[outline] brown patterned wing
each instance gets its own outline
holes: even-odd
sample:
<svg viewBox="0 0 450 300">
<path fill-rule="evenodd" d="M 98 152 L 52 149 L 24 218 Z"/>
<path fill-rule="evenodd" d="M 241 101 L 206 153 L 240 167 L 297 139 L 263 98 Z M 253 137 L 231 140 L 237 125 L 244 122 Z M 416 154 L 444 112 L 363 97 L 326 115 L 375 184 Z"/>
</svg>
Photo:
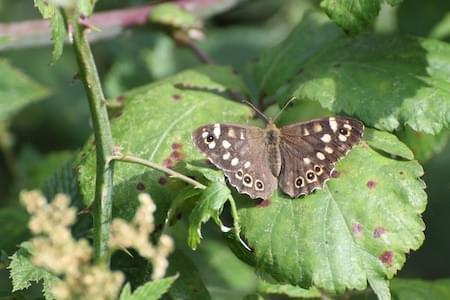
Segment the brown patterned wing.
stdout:
<svg viewBox="0 0 450 300">
<path fill-rule="evenodd" d="M 292 197 L 296 197 L 310 193 L 316 189 L 322 188 L 326 180 L 330 178 L 336 161 L 344 157 L 351 148 L 360 142 L 363 134 L 364 126 L 360 121 L 351 118 L 341 117 L 329 117 L 286 126 L 281 129 L 281 135 L 280 148 L 282 164 L 279 181 L 280 188 L 287 194 Z"/>
<path fill-rule="evenodd" d="M 204 153 L 213 164 L 223 171 L 229 182 L 233 186 L 241 193 L 247 194 L 253 199 L 258 198 L 267 199 L 277 187 L 277 180 L 271 173 L 268 162 L 268 153 L 264 141 L 264 132 L 261 128 L 231 124 L 217 124 L 203 126 L 195 130 L 192 135 L 194 143 L 199 150 Z"/>
</svg>

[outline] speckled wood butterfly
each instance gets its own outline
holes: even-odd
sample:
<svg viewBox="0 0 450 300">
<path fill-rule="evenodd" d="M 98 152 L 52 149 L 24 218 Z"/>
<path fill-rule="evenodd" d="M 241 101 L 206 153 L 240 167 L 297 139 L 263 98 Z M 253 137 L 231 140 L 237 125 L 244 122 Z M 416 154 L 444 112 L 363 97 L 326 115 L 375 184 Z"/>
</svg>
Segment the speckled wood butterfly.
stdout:
<svg viewBox="0 0 450 300">
<path fill-rule="evenodd" d="M 291 197 L 298 197 L 312 192 L 316 189 L 322 188 L 326 180 L 330 178 L 336 161 L 344 157 L 353 146 L 360 142 L 364 128 L 363 124 L 357 120 L 345 117 L 330 117 L 297 123 L 279 128 L 270 120 L 265 129 L 235 124 L 208 124 L 197 129 L 192 133 L 193 140 L 198 149 L 205 154 L 212 163 L 223 171 L 229 182 L 233 186 L 241 193 L 247 194 L 252 198 L 268 199 L 276 189 L 278 178 L 280 189 Z"/>
</svg>

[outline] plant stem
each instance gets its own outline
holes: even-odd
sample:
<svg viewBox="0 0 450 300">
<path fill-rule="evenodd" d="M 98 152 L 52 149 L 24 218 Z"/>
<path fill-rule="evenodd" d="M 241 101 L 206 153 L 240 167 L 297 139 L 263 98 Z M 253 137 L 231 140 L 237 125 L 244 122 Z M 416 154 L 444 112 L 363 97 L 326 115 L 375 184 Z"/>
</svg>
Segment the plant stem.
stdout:
<svg viewBox="0 0 450 300">
<path fill-rule="evenodd" d="M 93 208 L 94 228 L 94 259 L 98 262 L 108 263 L 109 257 L 107 249 L 107 244 L 109 237 L 109 229 L 111 220 L 113 177 L 113 163 L 107 164 L 106 158 L 112 155 L 113 147 L 113 140 L 104 96 L 93 56 L 85 32 L 84 27 L 79 24 L 77 19 L 72 22 L 73 34 L 73 45 L 79 69 L 79 76 L 84 85 L 90 109 L 94 133 L 96 149 L 96 172 L 95 195 Z M 66 23 L 70 20 L 65 13 Z"/>
<path fill-rule="evenodd" d="M 116 160 L 114 161 L 119 161 L 132 163 L 142 165 L 165 173 L 171 176 L 171 177 L 179 179 L 200 189 L 206 189 L 206 186 L 197 181 L 178 172 L 155 163 L 148 160 L 143 159 L 130 155 L 124 155 L 120 156 L 110 156 L 109 159 L 111 161 Z"/>
</svg>

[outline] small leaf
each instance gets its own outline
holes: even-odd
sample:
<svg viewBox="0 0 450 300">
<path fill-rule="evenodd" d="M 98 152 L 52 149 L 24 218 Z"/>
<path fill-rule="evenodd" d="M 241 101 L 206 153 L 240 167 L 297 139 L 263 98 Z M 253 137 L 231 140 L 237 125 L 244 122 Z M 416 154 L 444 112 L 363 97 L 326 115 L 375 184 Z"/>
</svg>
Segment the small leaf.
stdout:
<svg viewBox="0 0 450 300">
<path fill-rule="evenodd" d="M 132 293 L 130 291 L 130 285 L 126 284 L 122 291 L 119 300 L 158 300 L 164 294 L 165 294 L 170 287 L 177 278 L 177 276 L 173 276 L 157 280 L 148 282 L 143 285 L 139 287 Z"/>
<path fill-rule="evenodd" d="M 385 156 L 373 150 L 363 143 L 352 150 L 346 158 L 337 163 L 335 177 L 327 182 L 325 188 L 307 196 L 296 199 L 292 199 L 280 192 L 274 195 L 262 205 L 254 205 L 250 199 L 243 197 L 238 201 L 242 232 L 248 244 L 253 250 L 256 262 L 256 268 L 263 274 L 269 275 L 280 283 L 286 283 L 304 288 L 315 286 L 331 293 L 341 293 L 347 289 L 365 290 L 368 280 L 380 294 L 384 293 L 379 283 L 386 278 L 391 278 L 401 268 L 405 261 L 405 254 L 412 249 L 418 249 L 424 240 L 423 231 L 425 227 L 420 215 L 424 211 L 426 203 L 426 196 L 423 183 L 419 178 L 423 173 L 421 166 L 415 161 L 396 160 Z M 391 140 L 393 149 L 402 149 Z"/>
<path fill-rule="evenodd" d="M 171 3 L 158 4 L 160 5 L 155 6 L 150 15 L 150 21 L 173 27 L 183 28 L 198 27 L 199 23 L 197 19 L 191 14 L 187 11 L 182 8 L 178 5 Z"/>
<path fill-rule="evenodd" d="M 353 33 L 357 33 L 363 30 L 374 21 L 380 11 L 381 5 L 385 0 L 342 0 L 338 1 L 332 0 L 322 0 L 320 5 L 325 11 L 331 19 L 335 22 L 347 32 Z M 400 4 L 401 0 L 388 0 L 387 2 L 392 6 Z"/>
<path fill-rule="evenodd" d="M 47 90 L 38 84 L 34 82 L 29 78 L 9 64 L 7 61 L 0 59 L 0 122 L 8 121 L 16 113 L 31 102 L 42 98 L 48 94 Z"/>
<path fill-rule="evenodd" d="M 412 152 L 405 144 L 401 143 L 397 137 L 389 133 L 369 128 L 365 128 L 363 137 L 371 147 L 382 151 L 386 153 L 410 160 L 414 159 L 414 156 Z"/>
<path fill-rule="evenodd" d="M 28 221 L 28 215 L 26 211 L 22 207 L 16 206 L 18 207 L 3 207 L 0 211 L 0 236 L 2 237 L 0 240 L 0 249 L 4 250 L 8 253 L 13 253 L 17 249 L 17 245 L 29 236 L 27 225 Z"/>
<path fill-rule="evenodd" d="M 189 231 L 188 244 L 192 249 L 196 249 L 202 237 L 201 232 L 201 224 L 206 222 L 212 217 L 220 226 L 221 224 L 219 217 L 224 204 L 231 196 L 230 191 L 226 185 L 214 182 L 213 182 L 204 190 L 192 212 L 189 219 Z"/>
<path fill-rule="evenodd" d="M 320 291 L 314 288 L 309 289 L 305 289 L 298 287 L 286 284 L 272 284 L 261 280 L 258 284 L 257 288 L 259 293 L 266 294 L 275 294 L 284 295 L 293 298 L 320 298 L 321 296 Z"/>
<path fill-rule="evenodd" d="M 21 247 L 12 257 L 11 263 L 8 268 L 11 270 L 10 275 L 12 280 L 13 288 L 13 292 L 20 290 L 26 289 L 30 286 L 32 282 L 38 282 L 42 280 L 44 288 L 43 290 L 45 298 L 48 300 L 54 298 L 51 294 L 51 288 L 59 279 L 55 276 L 43 269 L 36 266 L 32 264 L 31 260 L 31 245 L 27 242 L 21 244 Z"/>
<path fill-rule="evenodd" d="M 52 56 L 50 63 L 53 64 L 61 57 L 63 50 L 64 42 L 67 35 L 65 25 L 62 14 L 59 8 L 50 1 L 42 0 L 34 0 L 34 3 L 43 17 L 45 19 L 49 19 L 52 33 L 52 38 L 54 46 L 53 45 Z"/>
</svg>

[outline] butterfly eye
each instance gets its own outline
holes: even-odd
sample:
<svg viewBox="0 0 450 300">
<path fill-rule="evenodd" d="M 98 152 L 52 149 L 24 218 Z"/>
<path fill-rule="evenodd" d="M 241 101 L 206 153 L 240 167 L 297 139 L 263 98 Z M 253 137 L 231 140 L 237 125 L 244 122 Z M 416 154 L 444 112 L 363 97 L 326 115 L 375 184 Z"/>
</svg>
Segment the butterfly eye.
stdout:
<svg viewBox="0 0 450 300">
<path fill-rule="evenodd" d="M 214 136 L 211 134 L 210 134 L 205 138 L 207 139 L 205 139 L 207 143 L 212 143 L 210 142 L 214 141 Z"/>
<path fill-rule="evenodd" d="M 339 131 L 339 133 L 345 136 L 349 136 L 349 131 L 345 128 L 340 128 Z"/>
<path fill-rule="evenodd" d="M 256 190 L 261 191 L 263 190 L 264 186 L 265 185 L 261 182 L 263 181 L 257 180 L 256 179 L 255 186 Z"/>
<path fill-rule="evenodd" d="M 313 180 L 315 178 L 315 174 L 311 171 L 308 171 L 306 176 L 308 180 Z"/>
<path fill-rule="evenodd" d="M 250 187 L 252 184 L 252 177 L 250 175 L 246 174 L 243 179 L 244 185 Z"/>
<path fill-rule="evenodd" d="M 302 177 L 298 177 L 295 181 L 295 186 L 298 188 L 302 187 L 304 183 L 304 179 Z"/>
</svg>

